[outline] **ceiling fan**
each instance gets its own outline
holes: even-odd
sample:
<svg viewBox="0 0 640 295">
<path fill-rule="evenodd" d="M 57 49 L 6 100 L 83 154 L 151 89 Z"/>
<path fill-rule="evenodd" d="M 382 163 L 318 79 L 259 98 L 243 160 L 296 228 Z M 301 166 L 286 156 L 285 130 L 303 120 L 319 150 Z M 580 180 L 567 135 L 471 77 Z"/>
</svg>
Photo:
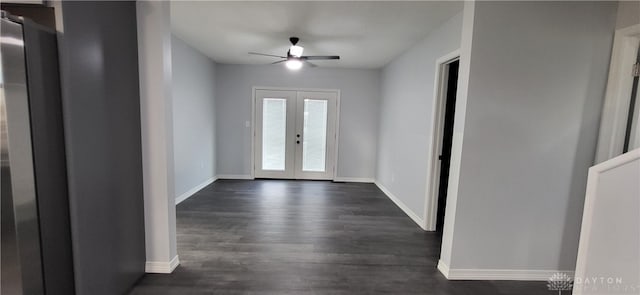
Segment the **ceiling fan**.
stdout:
<svg viewBox="0 0 640 295">
<path fill-rule="evenodd" d="M 287 52 L 286 56 L 282 56 L 252 52 L 248 54 L 255 55 L 274 57 L 281 58 L 283 59 L 270 64 L 278 64 L 284 62 L 287 68 L 294 70 L 298 70 L 305 64 L 312 67 L 318 66 L 308 61 L 313 60 L 336 60 L 340 59 L 340 56 L 304 56 L 302 55 L 304 48 L 296 44 L 300 41 L 298 37 L 290 37 L 289 40 L 292 45 Z"/>
</svg>

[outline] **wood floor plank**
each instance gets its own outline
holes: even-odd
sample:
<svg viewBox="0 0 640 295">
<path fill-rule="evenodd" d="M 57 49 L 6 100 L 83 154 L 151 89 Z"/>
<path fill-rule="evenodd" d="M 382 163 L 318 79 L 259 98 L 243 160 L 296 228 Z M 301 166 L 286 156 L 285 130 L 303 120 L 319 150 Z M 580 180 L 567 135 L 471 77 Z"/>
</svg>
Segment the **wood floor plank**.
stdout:
<svg viewBox="0 0 640 295">
<path fill-rule="evenodd" d="M 181 265 L 171 274 L 147 274 L 132 290 L 131 294 L 420 294 L 492 294 L 555 294 L 548 291 L 544 282 L 474 281 L 448 281 L 436 270 L 441 240 L 438 234 L 423 231 L 373 184 L 357 183 L 335 183 L 323 181 L 241 180 L 217 180 L 177 206 L 177 242 Z"/>
</svg>

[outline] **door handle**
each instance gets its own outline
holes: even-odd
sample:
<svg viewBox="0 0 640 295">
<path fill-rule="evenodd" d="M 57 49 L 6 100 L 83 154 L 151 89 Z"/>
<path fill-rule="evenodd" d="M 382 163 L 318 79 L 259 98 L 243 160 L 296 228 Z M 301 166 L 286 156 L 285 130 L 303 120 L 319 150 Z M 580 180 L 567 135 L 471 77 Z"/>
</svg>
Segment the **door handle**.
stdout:
<svg viewBox="0 0 640 295">
<path fill-rule="evenodd" d="M 295 142 L 298 144 L 300 144 L 300 141 L 298 140 Z"/>
</svg>

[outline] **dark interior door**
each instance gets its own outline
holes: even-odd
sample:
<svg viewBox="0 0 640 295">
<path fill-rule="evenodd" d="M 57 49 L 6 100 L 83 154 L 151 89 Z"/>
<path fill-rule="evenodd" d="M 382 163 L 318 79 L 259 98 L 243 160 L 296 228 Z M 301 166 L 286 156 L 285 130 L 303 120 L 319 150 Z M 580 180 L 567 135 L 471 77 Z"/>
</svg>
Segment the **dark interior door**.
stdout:
<svg viewBox="0 0 640 295">
<path fill-rule="evenodd" d="M 442 145 L 442 149 L 439 157 L 440 161 L 440 173 L 438 197 L 437 219 L 436 226 L 436 231 L 441 232 L 443 227 L 449 176 L 450 163 L 452 143 L 454 120 L 457 86 L 458 77 L 459 61 L 454 61 L 448 65 L 445 112 Z"/>
</svg>

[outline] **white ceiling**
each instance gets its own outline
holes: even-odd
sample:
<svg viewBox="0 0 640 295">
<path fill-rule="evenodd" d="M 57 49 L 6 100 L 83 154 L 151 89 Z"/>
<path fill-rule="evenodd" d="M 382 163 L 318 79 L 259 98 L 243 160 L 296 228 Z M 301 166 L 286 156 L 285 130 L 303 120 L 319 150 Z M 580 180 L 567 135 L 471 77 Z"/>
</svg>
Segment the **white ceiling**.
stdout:
<svg viewBox="0 0 640 295">
<path fill-rule="evenodd" d="M 251 51 L 284 56 L 290 44 L 288 39 L 291 35 L 301 38 L 299 44 L 305 48 L 304 55 L 341 55 L 341 61 L 315 61 L 319 66 L 330 67 L 361 68 L 380 68 L 416 43 L 425 38 L 429 32 L 458 12 L 462 10 L 462 2 L 456 1 L 434 2 L 381 2 L 347 1 L 343 2 L 309 1 L 292 2 L 198 1 L 171 1 L 171 19 L 173 33 L 217 62 L 235 64 L 267 64 L 278 59 L 266 57 L 247 55 Z"/>
</svg>

